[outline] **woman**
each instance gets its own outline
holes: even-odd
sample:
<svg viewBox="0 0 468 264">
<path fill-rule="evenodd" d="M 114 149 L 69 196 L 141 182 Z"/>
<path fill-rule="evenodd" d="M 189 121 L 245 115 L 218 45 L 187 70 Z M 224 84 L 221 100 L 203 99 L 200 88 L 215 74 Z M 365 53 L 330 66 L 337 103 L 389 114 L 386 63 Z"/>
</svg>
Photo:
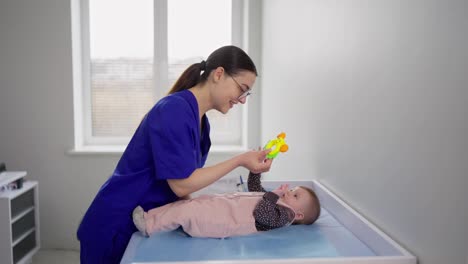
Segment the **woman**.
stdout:
<svg viewBox="0 0 468 264">
<path fill-rule="evenodd" d="M 210 128 L 206 112 L 213 109 L 225 114 L 235 105 L 245 103 L 255 81 L 257 74 L 255 65 L 245 52 L 234 46 L 225 46 L 214 51 L 205 62 L 196 63 L 187 68 L 174 85 L 167 96 L 161 99 L 147 114 L 143 119 L 124 152 L 113 174 L 102 186 L 85 215 L 78 229 L 77 235 L 81 245 L 81 263 L 119 263 L 132 234 L 137 231 L 132 220 L 132 210 L 139 204 L 146 210 L 173 202 L 211 184 L 241 165 L 255 174 L 269 171 L 272 160 L 265 160 L 268 150 L 247 152 L 210 167 L 203 168 L 211 145 L 209 134 Z"/>
</svg>

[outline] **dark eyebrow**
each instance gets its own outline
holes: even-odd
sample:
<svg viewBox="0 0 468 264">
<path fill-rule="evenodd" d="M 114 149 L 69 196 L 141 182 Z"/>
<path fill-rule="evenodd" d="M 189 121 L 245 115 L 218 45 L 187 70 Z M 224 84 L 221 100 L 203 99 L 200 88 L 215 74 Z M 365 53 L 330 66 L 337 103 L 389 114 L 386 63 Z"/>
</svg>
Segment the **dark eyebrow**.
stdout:
<svg viewBox="0 0 468 264">
<path fill-rule="evenodd" d="M 252 89 L 246 84 L 241 84 L 244 85 L 247 89 L 247 91 Z"/>
</svg>

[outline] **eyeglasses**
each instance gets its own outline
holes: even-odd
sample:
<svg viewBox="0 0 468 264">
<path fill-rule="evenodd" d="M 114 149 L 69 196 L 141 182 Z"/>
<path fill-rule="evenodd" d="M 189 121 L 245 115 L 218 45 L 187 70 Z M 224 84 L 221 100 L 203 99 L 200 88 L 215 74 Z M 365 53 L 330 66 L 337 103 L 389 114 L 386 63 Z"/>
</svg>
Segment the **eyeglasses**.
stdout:
<svg viewBox="0 0 468 264">
<path fill-rule="evenodd" d="M 242 91 L 242 94 L 236 99 L 240 100 L 246 98 L 250 95 L 252 94 L 251 89 L 252 88 L 248 88 L 245 92 L 244 90 L 240 84 L 234 79 L 235 78 L 228 74 L 227 75 L 237 84 L 238 88 Z"/>
</svg>

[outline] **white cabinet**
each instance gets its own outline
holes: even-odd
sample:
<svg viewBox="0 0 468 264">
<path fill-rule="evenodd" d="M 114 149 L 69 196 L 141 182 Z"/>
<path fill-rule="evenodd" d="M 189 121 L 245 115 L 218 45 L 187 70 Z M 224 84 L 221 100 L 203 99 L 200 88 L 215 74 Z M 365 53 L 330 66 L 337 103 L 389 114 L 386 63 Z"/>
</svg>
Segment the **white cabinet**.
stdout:
<svg viewBox="0 0 468 264">
<path fill-rule="evenodd" d="M 0 192 L 0 262 L 5 264 L 30 263 L 33 255 L 38 251 L 40 246 L 39 225 L 38 183 L 35 181 L 24 181 L 22 189 L 4 191 Z M 17 172 L 3 172 L 6 173 L 19 173 Z"/>
</svg>

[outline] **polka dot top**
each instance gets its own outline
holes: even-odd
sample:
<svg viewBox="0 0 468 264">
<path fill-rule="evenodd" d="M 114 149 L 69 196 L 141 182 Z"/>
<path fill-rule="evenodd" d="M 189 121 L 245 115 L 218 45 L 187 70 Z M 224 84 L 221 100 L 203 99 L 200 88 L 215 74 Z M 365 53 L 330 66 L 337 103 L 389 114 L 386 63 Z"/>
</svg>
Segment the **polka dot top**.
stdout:
<svg viewBox="0 0 468 264">
<path fill-rule="evenodd" d="M 294 220 L 295 213 L 289 208 L 277 204 L 278 199 L 279 201 L 279 196 L 273 192 L 268 192 L 262 187 L 260 179 L 262 174 L 256 174 L 250 173 L 248 179 L 248 188 L 250 192 L 265 192 L 262 199 L 256 206 L 253 213 L 255 220 L 255 224 L 258 231 L 266 231 L 274 229 L 288 225 Z"/>
</svg>

